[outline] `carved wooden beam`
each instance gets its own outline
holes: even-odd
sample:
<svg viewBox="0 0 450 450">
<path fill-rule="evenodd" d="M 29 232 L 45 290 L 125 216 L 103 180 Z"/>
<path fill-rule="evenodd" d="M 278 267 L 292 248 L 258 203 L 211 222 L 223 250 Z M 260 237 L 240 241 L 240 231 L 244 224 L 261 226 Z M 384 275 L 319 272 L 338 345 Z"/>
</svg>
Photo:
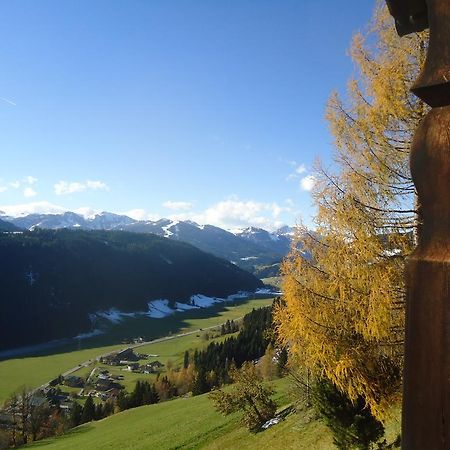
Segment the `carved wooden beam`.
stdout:
<svg viewBox="0 0 450 450">
<path fill-rule="evenodd" d="M 416 131 L 411 150 L 411 172 L 418 196 L 420 229 L 418 246 L 406 263 L 407 299 L 404 379 L 402 430 L 402 448 L 408 450 L 450 450 L 450 444 L 450 0 L 387 0 L 389 8 L 396 21 L 397 29 L 401 35 L 420 30 L 429 24 L 430 38 L 426 62 L 412 90 L 420 98 L 432 107 Z M 427 11 L 426 22 L 420 11 Z"/>
</svg>

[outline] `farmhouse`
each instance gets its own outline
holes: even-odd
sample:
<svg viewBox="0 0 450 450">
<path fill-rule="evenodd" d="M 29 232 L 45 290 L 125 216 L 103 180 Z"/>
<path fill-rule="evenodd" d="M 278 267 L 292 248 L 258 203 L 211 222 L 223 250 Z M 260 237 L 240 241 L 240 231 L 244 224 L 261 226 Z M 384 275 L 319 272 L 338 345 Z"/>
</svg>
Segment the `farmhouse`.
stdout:
<svg viewBox="0 0 450 450">
<path fill-rule="evenodd" d="M 128 348 L 118 352 L 114 352 L 104 356 L 100 358 L 100 362 L 110 365 L 125 365 L 130 362 L 136 362 L 139 358 L 134 352 L 132 348 Z"/>
<path fill-rule="evenodd" d="M 66 386 L 73 387 L 80 387 L 80 388 L 84 386 L 84 380 L 80 377 L 72 375 L 64 378 L 64 383 Z"/>
<path fill-rule="evenodd" d="M 150 363 L 144 365 L 140 368 L 142 372 L 148 374 L 152 373 L 156 373 L 165 365 L 158 361 L 154 361 Z"/>
</svg>

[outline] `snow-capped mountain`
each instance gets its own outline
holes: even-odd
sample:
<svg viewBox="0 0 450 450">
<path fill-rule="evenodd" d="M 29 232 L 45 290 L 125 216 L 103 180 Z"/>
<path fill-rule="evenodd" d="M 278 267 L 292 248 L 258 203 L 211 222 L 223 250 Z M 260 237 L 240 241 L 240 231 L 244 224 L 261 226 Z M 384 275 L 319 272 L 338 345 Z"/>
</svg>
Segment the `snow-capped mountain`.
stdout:
<svg viewBox="0 0 450 450">
<path fill-rule="evenodd" d="M 289 235 L 288 227 L 284 227 L 281 229 L 274 232 L 269 232 L 261 228 L 249 227 L 234 233 L 240 237 L 246 239 L 256 244 L 264 247 L 271 251 L 283 254 L 286 254 L 289 250 L 291 243 L 291 239 Z"/>
<path fill-rule="evenodd" d="M 111 230 L 117 227 L 136 222 L 127 216 L 104 212 L 97 214 L 92 217 L 87 217 L 71 212 L 66 212 L 61 214 L 31 214 L 15 218 L 9 217 L 3 217 L 3 219 L 21 228 L 31 230 L 37 227 L 47 229 L 73 228 L 76 229 L 100 229 Z"/>
<path fill-rule="evenodd" d="M 22 229 L 34 230 L 35 228 L 52 229 L 66 228 L 71 229 L 94 230 L 117 230 L 141 233 L 152 233 L 169 239 L 187 242 L 204 251 L 228 260 L 241 267 L 256 274 L 268 267 L 272 267 L 270 273 L 277 271 L 277 265 L 290 249 L 292 228 L 286 227 L 274 232 L 269 232 L 259 228 L 252 227 L 233 233 L 212 225 L 200 225 L 191 221 L 175 221 L 168 219 L 161 219 L 157 221 L 137 221 L 127 216 L 104 212 L 88 217 L 71 212 L 66 212 L 61 214 L 32 214 L 15 218 L 3 216 L 1 218 Z"/>
</svg>

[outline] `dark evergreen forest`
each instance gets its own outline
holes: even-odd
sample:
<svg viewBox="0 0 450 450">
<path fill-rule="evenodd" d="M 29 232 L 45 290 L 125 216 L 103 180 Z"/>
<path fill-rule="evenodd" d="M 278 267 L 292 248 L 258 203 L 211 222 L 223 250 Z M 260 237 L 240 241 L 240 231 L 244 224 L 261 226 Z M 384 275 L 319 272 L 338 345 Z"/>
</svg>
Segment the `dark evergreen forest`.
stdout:
<svg viewBox="0 0 450 450">
<path fill-rule="evenodd" d="M 195 367 L 197 373 L 193 388 L 193 394 L 195 395 L 207 392 L 213 388 L 229 382 L 228 372 L 232 364 L 239 368 L 245 361 L 253 361 L 263 356 L 269 343 L 275 344 L 275 337 L 272 319 L 272 307 L 266 307 L 264 308 L 256 309 L 244 316 L 241 330 L 237 336 L 233 336 L 220 343 L 213 342 L 203 351 L 195 353 L 193 358 Z M 214 383 L 208 382 L 208 372 L 215 372 Z"/>
<path fill-rule="evenodd" d="M 124 311 L 147 311 L 147 302 L 154 299 L 165 298 L 172 302 L 188 300 L 191 295 L 199 293 L 210 296 L 225 296 L 241 290 L 253 291 L 262 285 L 260 280 L 229 262 L 206 253 L 188 244 L 163 238 L 150 234 L 139 234 L 120 231 L 37 230 L 21 234 L 0 233 L 0 349 L 41 342 L 63 337 L 73 336 L 83 331 L 89 331 L 91 326 L 88 314 L 100 310 L 115 307 Z"/>
</svg>

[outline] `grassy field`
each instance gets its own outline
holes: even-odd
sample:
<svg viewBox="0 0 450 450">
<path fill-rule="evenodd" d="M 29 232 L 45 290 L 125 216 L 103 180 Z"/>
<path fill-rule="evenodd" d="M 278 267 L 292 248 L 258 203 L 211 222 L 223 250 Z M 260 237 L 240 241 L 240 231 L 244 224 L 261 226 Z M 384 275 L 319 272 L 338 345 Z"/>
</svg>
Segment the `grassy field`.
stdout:
<svg viewBox="0 0 450 450">
<path fill-rule="evenodd" d="M 199 448 L 213 450 L 233 449 L 246 450 L 278 450 L 299 449 L 330 450 L 335 449 L 330 432 L 311 410 L 293 412 L 278 424 L 264 431 L 254 434 L 249 432 L 239 424 L 239 413 L 224 417 L 215 411 L 206 394 L 196 397 L 175 399 L 170 401 L 129 410 L 99 421 L 83 425 L 62 436 L 37 442 L 28 447 L 61 450 L 76 450 L 80 449 L 93 450 L 120 449 L 156 449 L 160 450 L 177 449 L 195 449 Z M 280 407 L 290 404 L 292 399 L 291 380 L 284 378 L 272 382 L 276 392 L 274 398 Z M 392 443 L 399 431 L 399 410 L 394 410 L 394 418 L 386 426 L 387 441 Z"/>
<path fill-rule="evenodd" d="M 49 355 L 12 359 L 0 362 L 0 405 L 12 393 L 22 386 L 33 388 L 39 386 L 81 363 L 112 350 L 124 347 L 124 344 L 117 343 L 113 345 L 101 345 L 101 342 L 115 341 L 116 332 L 112 328 L 110 337 L 102 335 L 102 341 L 93 341 L 84 343 L 88 348 L 72 351 L 62 352 L 59 348 L 57 353 Z M 149 319 L 149 323 L 158 322 L 159 330 L 167 330 L 175 334 L 221 324 L 227 320 L 241 317 L 253 309 L 271 304 L 272 299 L 251 299 L 226 305 L 222 304 L 205 309 L 189 311 L 185 313 L 175 314 L 164 319 Z M 162 362 L 166 362 L 168 358 L 173 358 L 175 363 L 178 361 L 185 349 L 194 348 L 194 343 L 190 343 L 189 339 L 197 339 L 196 347 L 198 347 L 198 340 L 195 334 L 182 341 L 177 338 L 160 344 L 151 344 L 137 350 L 141 353 L 151 353 L 161 355 Z M 134 318 L 119 325 L 123 331 L 119 335 L 127 329 L 129 334 L 135 336 L 133 326 Z M 161 347 L 152 347 L 162 344 Z"/>
<path fill-rule="evenodd" d="M 253 435 L 239 425 L 239 414 L 224 417 L 216 412 L 206 394 L 198 397 L 177 399 L 159 404 L 129 410 L 100 421 L 81 426 L 64 436 L 35 443 L 31 448 L 60 449 L 159 449 L 191 449 L 198 448 L 221 449 L 287 449 L 305 449 L 328 450 L 333 449 L 332 440 L 325 426 L 319 421 L 305 422 L 302 417 L 295 413 L 287 417 L 287 419 L 267 430 Z M 288 391 L 290 382 L 286 379 L 273 382 L 277 393 L 275 397 L 280 406 L 289 403 Z"/>
<path fill-rule="evenodd" d="M 260 280 L 264 282 L 263 283 L 268 285 L 273 286 L 280 288 L 281 288 L 282 282 L 282 278 L 281 276 L 277 276 L 275 277 L 263 278 Z"/>
</svg>

